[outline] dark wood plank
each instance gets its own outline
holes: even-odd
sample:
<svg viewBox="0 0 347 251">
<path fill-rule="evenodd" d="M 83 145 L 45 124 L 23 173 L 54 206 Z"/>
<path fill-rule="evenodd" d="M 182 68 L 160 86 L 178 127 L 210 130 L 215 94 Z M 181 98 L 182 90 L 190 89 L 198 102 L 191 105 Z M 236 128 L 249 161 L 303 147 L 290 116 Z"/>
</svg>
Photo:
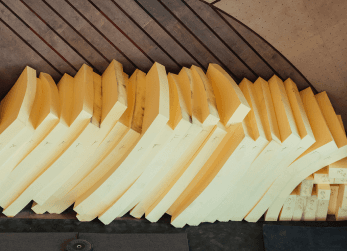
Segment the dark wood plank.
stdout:
<svg viewBox="0 0 347 251">
<path fill-rule="evenodd" d="M 132 17 L 134 21 L 135 21 L 154 39 L 165 49 L 167 53 L 171 55 L 180 65 L 180 66 L 189 67 L 192 65 L 196 65 L 198 64 L 195 59 L 188 54 L 189 53 L 174 40 L 174 38 L 170 37 L 168 33 L 153 19 L 137 4 L 133 1 L 114 0 L 118 5 Z M 177 73 L 176 71 L 172 73 Z"/>
<path fill-rule="evenodd" d="M 150 68 L 152 66 L 152 62 L 135 46 L 116 28 L 112 24 L 109 20 L 104 17 L 90 2 L 83 0 L 68 1 L 71 4 L 83 14 L 94 26 L 98 30 L 107 37 L 107 39 L 119 49 L 128 59 L 136 65 L 131 67 L 130 67 L 123 63 L 124 70 L 127 74 L 131 74 L 135 69 L 135 67 L 147 72 Z M 124 62 L 118 61 L 122 63 Z"/>
<path fill-rule="evenodd" d="M 304 89 L 311 86 L 307 80 L 301 75 L 299 71 L 292 66 L 284 57 L 269 44 L 256 34 L 247 27 L 242 24 L 234 19 L 230 17 L 224 12 L 220 11 L 221 14 L 230 25 L 232 25 L 243 38 L 247 40 L 250 45 L 273 67 L 283 80 L 290 78 L 295 82 L 300 90 Z"/>
<path fill-rule="evenodd" d="M 39 2 L 35 0 L 5 0 L 11 11 L 1 4 L 4 20 L 30 45 L 59 73 L 67 73 L 73 75 L 80 66 L 84 63 L 91 65 L 98 73 L 102 73 L 112 59 L 115 59 L 123 64 L 125 73 L 131 74 L 137 67 L 146 72 L 150 69 L 152 63 L 156 61 L 165 65 L 168 71 L 176 73 L 184 66 L 189 67 L 194 64 L 199 66 L 206 70 L 209 63 L 216 63 L 227 69 L 238 82 L 245 76 L 253 82 L 258 75 L 268 80 L 274 73 L 283 79 L 290 77 L 298 84 L 300 89 L 306 88 L 310 84 L 301 73 L 274 48 L 252 31 L 241 24 L 236 20 L 198 0 L 162 0 L 158 1 L 144 0 L 127 1 L 115 0 L 102 1 L 98 0 L 44 0 Z"/>
<path fill-rule="evenodd" d="M 97 36 L 94 38 L 100 40 L 100 52 L 105 54 L 108 60 L 109 61 L 113 61 L 111 60 L 115 59 L 123 65 L 123 69 L 127 72 L 133 72 L 137 67 L 135 63 L 128 57 L 112 42 L 107 37 L 107 36 L 100 31 L 83 13 L 70 2 L 67 0 L 64 1 L 71 6 L 78 14 L 79 15 L 84 18 L 93 29 L 97 32 L 100 37 Z M 82 4 L 82 6 L 86 6 L 88 4 L 84 3 L 86 4 Z M 106 41 L 107 43 L 104 42 Z"/>
<path fill-rule="evenodd" d="M 14 12 L 27 24 L 37 33 L 40 38 L 46 42 L 51 48 L 62 60 L 51 62 L 56 67 L 63 73 L 67 73 L 73 76 L 77 71 L 76 66 L 70 63 L 71 56 L 78 56 L 62 39 L 56 36 L 54 32 L 31 11 L 21 2 L 18 0 L 5 0 L 4 3 Z"/>
<path fill-rule="evenodd" d="M 201 1 L 197 0 L 180 0 L 186 4 L 198 15 L 203 19 L 206 23 L 233 51 L 255 72 L 257 76 L 267 79 L 271 78 L 275 73 L 271 66 L 262 58 L 256 50 L 255 50 L 244 40 L 230 26 L 226 25 L 225 21 L 220 17 L 216 11 L 207 4 Z"/>
<path fill-rule="evenodd" d="M 27 11 L 31 11 L 37 18 L 32 21 L 33 25 L 40 26 L 44 25 L 43 29 L 47 32 L 42 34 L 46 35 L 45 38 L 48 41 L 53 40 L 50 42 L 54 48 L 59 49 L 59 52 L 64 55 L 65 58 L 74 63 L 75 68 L 79 69 L 83 63 L 87 62 L 83 57 L 79 55 L 79 53 L 76 48 L 75 48 L 64 39 L 60 35 L 56 30 L 42 19 L 38 12 L 42 12 L 42 10 L 45 6 L 40 2 L 35 1 L 37 0 L 21 0 L 26 7 Z M 96 43 L 96 45 L 100 46 L 100 51 L 106 51 L 108 60 L 110 61 L 113 59 L 115 59 L 122 63 L 126 68 L 130 67 L 129 69 L 133 70 L 134 66 L 118 51 L 109 44 Z M 65 28 L 69 25 L 63 22 L 61 29 Z M 100 39 L 96 35 L 95 39 Z M 65 47 L 61 42 L 65 43 Z M 39 10 L 37 12 L 34 10 Z"/>
<path fill-rule="evenodd" d="M 88 7 L 91 7 L 89 3 L 85 1 L 66 1 L 61 0 L 53 2 L 60 6 L 60 8 L 58 11 L 68 22 L 74 25 L 75 19 L 78 19 L 78 24 L 82 23 L 84 24 L 79 26 L 81 27 L 76 29 L 81 35 L 91 43 L 98 52 L 108 63 L 114 59 L 120 62 L 123 66 L 125 71 L 130 73 L 134 71 L 137 65 L 129 59 L 117 46 L 108 39 L 106 35 L 95 26 L 88 18 L 85 14 L 86 12 L 88 15 Z M 64 12 L 68 8 L 70 12 L 69 15 L 64 15 Z M 79 5 L 76 9 L 76 2 Z M 72 16 L 74 19 L 71 19 Z"/>
<path fill-rule="evenodd" d="M 44 72 L 50 74 L 56 82 L 60 79 L 61 75 L 53 68 L 39 55 L 33 50 L 17 35 L 13 32 L 1 21 L 0 24 L 0 69 L 0 101 L 4 98 L 7 93 L 15 83 L 26 66 L 29 66 L 37 70 L 37 73 Z M 2 20 L 2 14 L 0 20 Z"/>
<path fill-rule="evenodd" d="M 100 61 L 103 59 L 95 52 L 93 50 L 79 35 L 75 33 L 73 29 L 57 15 L 45 4 L 42 2 L 38 2 L 34 0 L 26 0 L 22 2 L 28 7 L 25 7 L 29 9 L 42 19 L 54 34 L 53 36 L 61 38 L 70 47 L 73 52 L 68 58 L 70 63 L 78 70 L 84 63 L 90 65 L 97 72 L 101 72 L 93 64 L 96 59 Z M 59 44 L 54 44 L 52 45 L 59 49 Z"/>
<path fill-rule="evenodd" d="M 211 51 L 216 58 L 218 58 L 219 63 L 223 68 L 227 68 L 231 72 L 240 80 L 245 77 L 252 81 L 255 81 L 257 77 L 251 69 L 245 64 L 228 48 L 214 35 L 211 31 L 182 1 L 170 0 L 161 0 L 158 2 L 161 2 L 175 14 L 180 21 L 186 25 L 189 30 L 200 40 L 203 45 Z"/>
<path fill-rule="evenodd" d="M 98 42 L 101 40 L 91 40 L 96 37 L 99 38 L 100 36 L 89 24 L 64 1 L 59 1 L 43 0 L 43 3 L 36 3 L 36 5 L 45 5 L 44 9 L 49 9 L 49 13 L 55 17 L 56 21 L 59 17 L 60 21 L 58 22 L 65 22 L 68 26 L 60 33 L 74 48 L 78 49 L 80 53 L 94 69 L 96 72 L 101 73 L 106 69 L 110 61 L 102 52 L 100 52 L 98 47 L 102 45 Z M 45 19 L 48 23 L 53 21 L 51 20 L 47 21 L 50 17 L 46 15 Z M 108 44 L 106 40 L 104 42 Z"/>
<path fill-rule="evenodd" d="M 126 33 L 129 38 L 138 46 L 139 46 L 148 57 L 154 61 L 164 65 L 168 71 L 179 71 L 181 65 L 178 65 L 162 50 L 131 20 L 118 8 L 115 4 L 108 0 L 89 0 L 92 2 L 119 27 L 122 31 Z"/>
<path fill-rule="evenodd" d="M 70 66 L 57 54 L 41 39 L 37 36 L 33 30 L 32 30 L 9 10 L 5 6 L 3 3 L 0 3 L 0 8 L 1 18 L 14 30 L 19 34 L 49 62 L 52 64 L 53 68 L 55 68 L 61 76 Z"/>
<path fill-rule="evenodd" d="M 193 55 L 198 62 L 201 67 L 205 70 L 207 69 L 209 63 L 218 63 L 218 60 L 209 53 L 189 32 L 157 1 L 145 0 L 135 0 L 135 2 L 142 6 L 150 15 L 154 18 L 173 36 Z"/>
<path fill-rule="evenodd" d="M 160 45 L 148 32 L 144 29 L 126 12 L 115 0 L 111 0 L 111 1 L 121 12 L 147 36 L 158 48 L 159 49 L 164 52 L 166 56 L 170 58 L 176 65 L 179 68 L 177 69 L 181 69 L 182 66 L 177 62 L 175 58 L 166 51 L 163 46 Z"/>
<path fill-rule="evenodd" d="M 199 66 L 203 69 L 206 69 L 206 67 L 201 64 L 195 57 L 191 52 L 191 51 L 186 48 L 172 33 L 168 31 L 166 27 L 145 8 L 142 4 L 135 0 L 135 1 L 139 8 L 140 8 L 149 15 L 151 19 L 173 40 L 178 44 L 180 48 L 186 52 L 196 63 Z"/>
</svg>

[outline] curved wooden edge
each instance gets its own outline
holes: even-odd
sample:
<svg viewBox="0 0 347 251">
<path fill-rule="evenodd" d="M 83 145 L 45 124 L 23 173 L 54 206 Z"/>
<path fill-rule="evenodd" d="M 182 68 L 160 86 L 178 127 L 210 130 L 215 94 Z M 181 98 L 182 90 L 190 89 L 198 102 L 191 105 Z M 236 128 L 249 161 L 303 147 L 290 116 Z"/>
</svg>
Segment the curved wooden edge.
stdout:
<svg viewBox="0 0 347 251">
<path fill-rule="evenodd" d="M 289 63 L 291 67 L 299 73 L 302 78 L 306 81 L 313 90 L 316 95 L 318 92 L 315 88 L 310 82 L 289 60 L 279 51 L 265 39 L 260 35 L 252 29 L 239 20 L 232 16 L 226 12 L 215 6 L 213 5 L 219 2 L 222 0 L 217 0 L 211 3 L 207 3 L 207 2 L 203 0 L 198 0 L 208 5 L 215 10 L 220 12 L 226 15 L 234 20 L 253 33 L 269 46 L 284 59 Z"/>
</svg>

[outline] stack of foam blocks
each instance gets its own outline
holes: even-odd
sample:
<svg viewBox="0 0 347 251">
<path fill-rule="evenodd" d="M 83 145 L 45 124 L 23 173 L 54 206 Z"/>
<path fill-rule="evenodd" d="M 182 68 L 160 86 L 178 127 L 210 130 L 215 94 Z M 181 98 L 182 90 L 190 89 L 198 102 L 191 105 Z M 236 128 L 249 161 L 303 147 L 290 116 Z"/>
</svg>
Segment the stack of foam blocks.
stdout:
<svg viewBox="0 0 347 251">
<path fill-rule="evenodd" d="M 74 77 L 65 74 L 57 85 L 49 74 L 41 73 L 38 78 L 34 69 L 26 67 L 13 87 L 1 102 L 0 125 L 0 204 L 6 216 L 13 217 L 33 200 L 32 210 L 38 214 L 47 212 L 59 214 L 74 204 L 74 208 L 80 221 L 90 221 L 96 218 L 107 224 L 129 212 L 135 219 L 144 216 L 151 222 L 156 222 L 166 213 L 172 216 L 171 221 L 172 226 L 198 225 L 202 222 L 229 221 L 258 221 L 266 211 L 265 220 L 325 220 L 327 214 L 333 212 L 338 220 L 347 219 L 347 190 L 344 178 L 347 170 L 347 139 L 340 116 L 336 114 L 325 91 L 315 95 L 310 88 L 299 91 L 295 83 L 290 79 L 283 81 L 275 75 L 267 81 L 259 77 L 254 83 L 244 78 L 239 85 L 218 65 L 210 64 L 206 73 L 198 67 L 184 68 L 178 74 L 166 73 L 165 66 L 155 63 L 147 74 L 137 69 L 130 77 L 124 73 L 121 63 L 113 60 L 101 76 L 84 64 Z M 319 177 L 328 172 L 328 178 Z"/>
<path fill-rule="evenodd" d="M 283 205 L 282 209 L 280 213 L 279 220 L 284 221 L 298 221 L 302 220 L 307 221 L 327 221 L 327 215 L 334 215 L 336 220 L 347 220 L 347 158 L 345 158 L 321 169 L 307 177 L 293 191 L 287 198 Z M 273 220 L 273 218 L 271 219 L 266 215 L 267 220 Z"/>
</svg>

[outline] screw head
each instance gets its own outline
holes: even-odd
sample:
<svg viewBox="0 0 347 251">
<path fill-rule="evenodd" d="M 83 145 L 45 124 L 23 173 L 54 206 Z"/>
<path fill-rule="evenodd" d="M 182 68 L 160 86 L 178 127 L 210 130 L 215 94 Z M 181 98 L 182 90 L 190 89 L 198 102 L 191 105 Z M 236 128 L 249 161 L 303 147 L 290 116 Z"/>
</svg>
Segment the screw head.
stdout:
<svg viewBox="0 0 347 251">
<path fill-rule="evenodd" d="M 65 250 L 68 251 L 93 251 L 92 244 L 85 240 L 81 239 L 77 239 L 68 243 Z"/>
</svg>

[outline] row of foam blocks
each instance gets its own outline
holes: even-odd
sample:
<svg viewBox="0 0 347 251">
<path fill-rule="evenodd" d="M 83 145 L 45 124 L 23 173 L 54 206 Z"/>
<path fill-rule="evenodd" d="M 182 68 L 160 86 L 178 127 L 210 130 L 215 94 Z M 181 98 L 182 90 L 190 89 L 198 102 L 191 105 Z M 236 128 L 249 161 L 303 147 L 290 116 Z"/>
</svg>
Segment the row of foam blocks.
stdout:
<svg viewBox="0 0 347 251">
<path fill-rule="evenodd" d="M 347 193 L 343 178 L 346 173 L 347 140 L 341 117 L 335 113 L 326 92 L 316 94 L 309 88 L 299 91 L 295 83 L 290 79 L 283 81 L 275 75 L 267 81 L 259 77 L 254 83 L 244 78 L 239 85 L 218 65 L 210 64 L 206 73 L 198 67 L 184 68 L 177 74 L 167 73 L 164 66 L 155 63 L 147 74 L 137 69 L 130 77 L 124 73 L 121 63 L 113 60 L 101 76 L 84 64 L 74 77 L 65 74 L 57 85 L 49 74 L 41 73 L 38 78 L 34 69 L 26 67 L 13 87 L 1 102 L 0 125 L 0 204 L 6 216 L 13 217 L 33 200 L 32 210 L 37 213 L 61 213 L 73 204 L 79 220 L 90 221 L 98 217 L 105 225 L 130 211 L 130 215 L 139 219 L 144 215 L 150 222 L 156 222 L 166 213 L 172 216 L 171 225 L 182 228 L 185 224 L 196 225 L 205 222 L 246 220 L 252 222 L 258 221 L 266 212 L 265 220 L 325 219 L 330 205 L 338 220 L 346 219 Z M 336 191 L 335 185 L 317 184 L 305 190 L 307 177 L 328 165 L 329 177 L 340 184 Z M 340 171 L 331 173 L 334 168 Z"/>
<path fill-rule="evenodd" d="M 347 157 L 341 160 L 323 168 L 314 173 L 309 176 L 298 185 L 288 197 L 285 201 L 279 216 L 279 221 L 298 221 L 302 220 L 307 221 L 324 221 L 327 219 L 327 215 L 334 215 L 336 220 L 347 220 Z"/>
</svg>

